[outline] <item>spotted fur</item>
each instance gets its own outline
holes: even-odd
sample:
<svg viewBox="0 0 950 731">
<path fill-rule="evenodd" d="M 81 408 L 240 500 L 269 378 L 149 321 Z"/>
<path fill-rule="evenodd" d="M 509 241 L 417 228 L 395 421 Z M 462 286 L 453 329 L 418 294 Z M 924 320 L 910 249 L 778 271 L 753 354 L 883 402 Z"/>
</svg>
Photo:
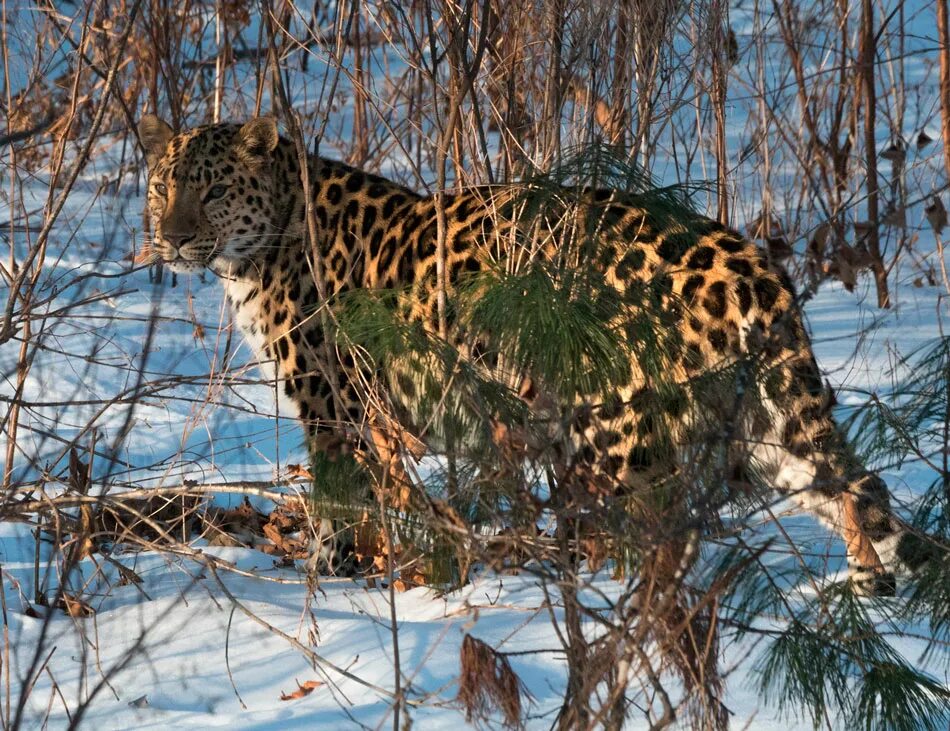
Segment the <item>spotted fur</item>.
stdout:
<svg viewBox="0 0 950 731">
<path fill-rule="evenodd" d="M 327 371 L 312 257 L 320 256 L 329 296 L 357 288 L 409 287 L 416 304 L 407 315 L 433 330 L 437 327 L 437 201 L 382 178 L 331 160 L 311 157 L 308 162 L 317 240 L 307 240 L 302 178 L 293 144 L 280 138 L 272 120 L 207 126 L 177 134 L 155 117 L 144 118 L 139 129 L 149 166 L 148 202 L 158 254 L 173 271 L 190 272 L 209 269 L 220 277 L 236 320 L 263 363 L 272 363 L 282 398 L 313 434 L 343 420 L 359 424 L 365 416 L 355 383 L 345 377 L 353 358 L 345 354 L 339 391 L 345 413 L 336 413 Z M 743 415 L 739 426 L 751 447 L 748 456 L 768 481 L 839 531 L 846 541 L 851 573 L 867 591 L 889 591 L 905 553 L 907 533 L 891 513 L 886 486 L 852 459 L 832 419 L 833 396 L 823 383 L 786 274 L 768 263 L 761 250 L 733 231 L 705 218 L 687 223 L 657 219 L 626 194 L 609 191 L 567 191 L 558 222 L 544 226 L 535 247 L 543 257 L 559 257 L 568 217 L 572 226 L 599 230 L 601 272 L 622 297 L 641 296 L 645 282 L 657 293 L 663 315 L 658 325 L 669 337 L 672 380 L 684 385 L 713 370 L 748 358 L 763 366 L 756 408 Z M 578 403 L 571 429 L 572 461 L 619 484 L 630 484 L 651 467 L 649 443 L 656 416 L 641 405 L 657 398 L 646 375 L 632 362 L 629 380 L 607 399 Z M 446 278 L 450 291 L 467 273 L 480 272 L 505 255 L 508 240 L 519 233 L 518 188 L 497 187 L 444 194 Z M 715 409 L 694 408 L 688 388 L 666 402 L 662 417 L 693 429 L 735 416 L 735 393 Z M 415 397 L 411 379 L 393 373 L 391 389 L 403 404 Z M 529 376 L 519 385 L 526 402 L 541 400 Z"/>
</svg>

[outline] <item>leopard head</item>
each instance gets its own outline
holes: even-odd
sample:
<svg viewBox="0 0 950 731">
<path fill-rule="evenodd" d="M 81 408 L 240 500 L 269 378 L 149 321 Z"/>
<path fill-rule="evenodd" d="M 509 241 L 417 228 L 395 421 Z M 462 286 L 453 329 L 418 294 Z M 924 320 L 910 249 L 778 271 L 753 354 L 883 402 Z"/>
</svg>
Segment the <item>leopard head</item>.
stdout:
<svg viewBox="0 0 950 731">
<path fill-rule="evenodd" d="M 256 118 L 243 125 L 215 124 L 175 134 L 171 127 L 156 116 L 146 114 L 138 125 L 139 137 L 145 152 L 148 169 L 147 205 L 154 234 L 154 250 L 173 271 L 190 273 L 209 268 L 223 274 L 232 266 L 257 255 L 274 237 L 278 205 L 275 199 L 274 173 L 274 153 L 280 141 L 275 121 L 271 118 Z"/>
</svg>

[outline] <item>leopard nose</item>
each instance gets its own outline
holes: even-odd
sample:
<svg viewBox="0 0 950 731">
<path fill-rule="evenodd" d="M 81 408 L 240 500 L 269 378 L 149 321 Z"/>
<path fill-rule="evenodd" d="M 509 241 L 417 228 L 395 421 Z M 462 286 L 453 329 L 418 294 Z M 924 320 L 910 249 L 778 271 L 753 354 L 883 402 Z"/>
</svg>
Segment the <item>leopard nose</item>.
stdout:
<svg viewBox="0 0 950 731">
<path fill-rule="evenodd" d="M 177 251 L 185 244 L 195 238 L 195 234 L 190 232 L 178 232 L 174 231 L 170 232 L 166 231 L 163 235 L 164 240 L 169 244 Z"/>
</svg>

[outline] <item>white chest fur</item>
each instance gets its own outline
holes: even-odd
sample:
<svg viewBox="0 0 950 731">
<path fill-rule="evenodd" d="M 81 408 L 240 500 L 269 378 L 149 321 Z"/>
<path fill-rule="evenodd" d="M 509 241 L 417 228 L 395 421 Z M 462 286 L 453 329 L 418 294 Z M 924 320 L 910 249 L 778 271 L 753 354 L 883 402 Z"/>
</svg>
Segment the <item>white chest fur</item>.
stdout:
<svg viewBox="0 0 950 731">
<path fill-rule="evenodd" d="M 226 294 L 230 303 L 235 323 L 243 334 L 244 338 L 256 357 L 261 374 L 277 397 L 278 413 L 289 416 L 300 417 L 300 410 L 296 403 L 286 396 L 281 379 L 282 375 L 274 357 L 274 348 L 270 347 L 270 353 L 266 346 L 273 346 L 274 334 L 269 331 L 265 317 L 262 311 L 263 297 L 258 283 L 252 280 L 234 279 L 224 279 L 224 285 Z"/>
</svg>

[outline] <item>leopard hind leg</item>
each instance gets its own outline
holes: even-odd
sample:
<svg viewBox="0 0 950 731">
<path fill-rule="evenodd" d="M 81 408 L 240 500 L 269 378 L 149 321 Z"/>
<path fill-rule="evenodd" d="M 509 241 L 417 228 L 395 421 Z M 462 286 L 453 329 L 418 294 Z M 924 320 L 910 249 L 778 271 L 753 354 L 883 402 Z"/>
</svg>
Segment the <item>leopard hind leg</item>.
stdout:
<svg viewBox="0 0 950 731">
<path fill-rule="evenodd" d="M 860 594 L 891 595 L 896 591 L 895 576 L 902 567 L 900 557 L 901 547 L 908 539 L 902 524 L 892 514 L 889 493 L 883 481 L 864 467 L 850 449 L 832 417 L 833 395 L 822 383 L 816 363 L 811 355 L 786 352 L 780 372 L 769 376 L 773 387 L 762 387 L 763 405 L 768 414 L 769 428 L 751 445 L 751 457 L 758 469 L 776 489 L 792 498 L 798 505 L 840 534 L 846 545 L 849 578 Z"/>
</svg>

